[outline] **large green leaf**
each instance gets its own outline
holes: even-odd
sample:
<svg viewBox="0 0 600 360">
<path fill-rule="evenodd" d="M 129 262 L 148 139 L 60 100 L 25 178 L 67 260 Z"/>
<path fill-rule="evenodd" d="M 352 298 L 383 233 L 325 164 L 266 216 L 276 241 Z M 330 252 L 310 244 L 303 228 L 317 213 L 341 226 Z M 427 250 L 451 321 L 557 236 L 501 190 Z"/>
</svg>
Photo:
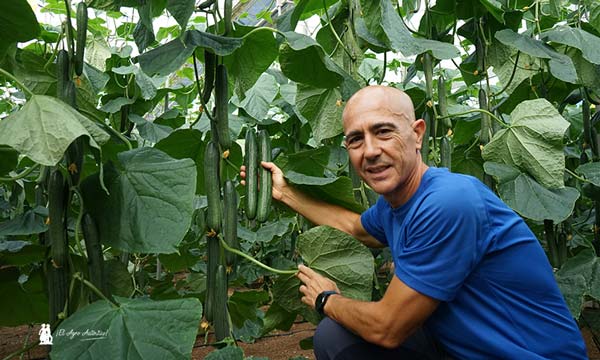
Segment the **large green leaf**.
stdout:
<svg viewBox="0 0 600 360">
<path fill-rule="evenodd" d="M 318 226 L 300 235 L 297 244 L 298 250 L 306 265 L 323 275 L 336 282 L 342 294 L 347 297 L 359 300 L 367 301 L 371 299 L 374 260 L 370 251 L 357 240 L 349 235 L 338 230 L 327 226 Z M 273 286 L 273 296 L 279 305 L 289 312 L 298 312 L 305 308 L 300 299 L 300 294 L 298 289 L 300 282 L 296 277 L 292 276 L 281 276 Z"/>
<path fill-rule="evenodd" d="M 320 88 L 333 88 L 338 86 L 343 80 L 343 72 L 325 53 L 323 49 L 315 40 L 308 36 L 292 32 L 285 32 L 286 42 L 281 45 L 279 59 L 282 71 L 288 78 L 297 82 L 306 84 Z"/>
<path fill-rule="evenodd" d="M 19 153 L 13 149 L 4 146 L 0 146 L 0 176 L 4 175 L 15 169 L 18 162 Z"/>
<path fill-rule="evenodd" d="M 269 67 L 278 56 L 278 46 L 271 30 L 264 28 L 260 28 L 250 32 L 244 37 L 243 44 L 233 54 L 226 56 L 223 60 L 227 67 L 230 78 L 234 79 L 235 87 L 235 92 L 242 101 L 246 92 L 254 85 L 257 80 Z"/>
<path fill-rule="evenodd" d="M 0 264 L 11 266 L 24 266 L 44 261 L 47 249 L 47 247 L 42 245 L 36 244 L 26 241 L 12 240 L 14 241 L 0 241 Z"/>
<path fill-rule="evenodd" d="M 590 62 L 596 64 L 600 64 L 600 49 L 597 44 L 600 44 L 600 38 L 580 28 L 573 28 L 565 25 L 556 27 L 549 31 L 543 33 L 543 38 L 549 41 L 567 45 L 581 50 L 584 58 Z"/>
<path fill-rule="evenodd" d="M 151 122 L 138 115 L 134 114 L 129 114 L 129 120 L 135 123 L 137 129 L 140 135 L 143 139 L 151 142 L 152 143 L 156 143 L 165 138 L 174 130 L 170 127 L 165 125 L 156 124 L 155 122 Z"/>
<path fill-rule="evenodd" d="M 0 59 L 4 55 L 4 51 L 8 44 L 16 42 L 24 42 L 34 38 L 40 33 L 40 26 L 33 11 L 26 0 L 0 1 Z"/>
<path fill-rule="evenodd" d="M 585 164 L 578 167 L 576 170 L 577 173 L 583 175 L 588 180 L 596 186 L 600 186 L 600 162 L 593 162 Z"/>
<path fill-rule="evenodd" d="M 54 166 L 61 160 L 68 146 L 77 138 L 84 135 L 89 137 L 89 145 L 100 150 L 98 143 L 102 144 L 109 140 L 109 135 L 102 130 L 94 123 L 65 103 L 55 98 L 42 95 L 35 95 L 19 110 L 0 121 L 0 144 L 8 145 L 38 163 L 48 166 Z"/>
<path fill-rule="evenodd" d="M 245 93 L 245 97 L 239 106 L 243 108 L 249 115 L 258 120 L 265 118 L 272 103 L 279 91 L 277 82 L 273 76 L 266 73 L 263 73 L 253 87 Z"/>
<path fill-rule="evenodd" d="M 44 222 L 44 218 L 32 210 L 29 210 L 22 214 L 16 216 L 12 219 L 0 223 L 0 236 L 17 235 L 26 235 L 42 233 L 46 231 L 48 227 Z"/>
<path fill-rule="evenodd" d="M 341 104 L 342 97 L 340 93 L 337 89 L 333 89 L 315 88 L 310 86 L 298 85 L 295 103 L 300 112 L 309 122 L 313 131 L 313 136 L 316 142 L 320 144 L 322 140 L 337 136 L 343 132 L 342 121 L 342 116 L 343 108 Z"/>
<path fill-rule="evenodd" d="M 330 203 L 336 204 L 357 212 L 361 212 L 365 210 L 363 206 L 357 203 L 353 195 L 353 189 L 351 179 L 347 177 L 331 178 L 326 178 L 309 176 L 292 171 L 290 171 L 285 174 L 286 179 L 291 183 L 294 184 L 303 191 L 311 196 Z"/>
<path fill-rule="evenodd" d="M 540 221 L 548 219 L 558 223 L 562 222 L 570 216 L 573 211 L 576 202 L 580 195 L 576 189 L 570 187 L 566 187 L 550 190 L 542 186 L 530 177 L 511 166 L 497 163 L 487 162 L 484 165 L 485 172 L 495 177 L 498 181 L 497 191 L 504 202 L 514 210 L 524 217 L 534 220 Z"/>
<path fill-rule="evenodd" d="M 182 42 L 181 38 L 177 38 L 165 44 L 155 48 L 140 55 L 138 58 L 139 63 L 143 71 L 147 74 L 152 75 L 157 74 L 161 76 L 167 76 L 179 69 L 192 54 L 196 48 L 192 46 L 188 46 Z"/>
<path fill-rule="evenodd" d="M 130 299 L 117 297 L 118 307 L 104 300 L 97 301 L 85 307 L 63 321 L 53 333 L 53 342 L 51 357 L 60 359 L 190 359 L 202 312 L 202 305 L 198 299 L 191 298 L 157 301 L 142 298 Z"/>
<path fill-rule="evenodd" d="M 193 53 L 196 47 L 206 48 L 212 50 L 216 55 L 223 56 L 231 55 L 236 50 L 243 44 L 243 38 L 224 37 L 196 30 L 188 30 L 179 38 L 157 47 L 139 56 L 138 60 L 144 72 L 150 75 L 157 74 L 161 76 L 165 76 L 169 75 L 182 66 L 185 62 Z"/>
<path fill-rule="evenodd" d="M 529 173 L 541 184 L 549 188 L 560 188 L 564 186 L 563 176 L 565 165 L 562 139 L 569 124 L 546 99 L 536 99 L 522 102 L 511 112 L 511 123 L 509 128 L 503 129 L 496 133 L 491 141 L 483 149 L 482 155 L 484 160 L 512 165 Z"/>
<path fill-rule="evenodd" d="M 228 37 L 220 36 L 209 33 L 196 30 L 188 30 L 185 35 L 185 40 L 186 46 L 193 46 L 211 49 L 217 56 L 225 56 L 230 55 L 239 48 L 243 43 L 243 39 L 241 38 Z"/>
<path fill-rule="evenodd" d="M 495 38 L 505 45 L 515 48 L 531 56 L 549 60 L 550 71 L 557 79 L 574 84 L 578 82 L 577 73 L 572 61 L 568 56 L 559 53 L 541 41 L 532 38 L 526 35 L 520 34 L 515 32 L 510 29 L 505 29 L 495 33 Z"/>
<path fill-rule="evenodd" d="M 569 258 L 556 274 L 557 281 L 566 299 L 570 309 L 575 318 L 578 318 L 583 305 L 584 296 L 590 296 L 597 300 L 600 300 L 600 262 L 593 249 L 585 249 L 573 257 Z"/>
<path fill-rule="evenodd" d="M 97 222 L 102 242 L 121 250 L 132 252 L 155 253 L 172 253 L 177 251 L 177 246 L 183 238 L 191 223 L 196 179 L 196 170 L 194 162 L 188 159 L 176 160 L 161 151 L 151 148 L 140 148 L 118 154 L 119 163 L 117 167 L 107 166 L 105 180 L 110 196 L 99 189 L 97 176 L 86 179 L 82 186 L 86 203 L 97 204 L 90 210 Z"/>
<path fill-rule="evenodd" d="M 193 160 L 196 164 L 197 174 L 196 178 L 197 182 L 196 187 L 196 193 L 201 194 L 205 194 L 204 187 L 203 162 L 206 144 L 203 140 L 203 135 L 199 130 L 193 129 L 181 129 L 173 132 L 167 137 L 158 142 L 154 147 L 164 152 L 176 159 L 183 159 L 188 158 Z"/>
<path fill-rule="evenodd" d="M 167 5 L 167 9 L 171 15 L 172 15 L 184 31 L 189 19 L 194 12 L 195 4 L 195 0 L 168 0 Z"/>
<path fill-rule="evenodd" d="M 4 294 L 0 298 L 0 307 L 3 309 L 0 312 L 0 326 L 12 326 L 23 325 L 29 323 L 35 323 L 46 322 L 48 318 L 48 301 L 44 287 L 44 280 L 41 269 L 35 270 L 29 274 L 24 283 L 20 283 L 25 275 L 20 274 L 18 269 L 14 267 L 0 269 L 0 293 Z"/>
<path fill-rule="evenodd" d="M 427 39 L 418 39 L 413 37 L 394 8 L 390 0 L 363 0 L 361 2 L 362 10 L 362 14 L 366 27 L 370 33 L 388 46 L 392 50 L 400 52 L 405 56 L 410 56 L 420 54 L 430 50 L 436 59 L 449 59 L 461 56 L 458 50 L 454 45 L 448 43 Z"/>
</svg>

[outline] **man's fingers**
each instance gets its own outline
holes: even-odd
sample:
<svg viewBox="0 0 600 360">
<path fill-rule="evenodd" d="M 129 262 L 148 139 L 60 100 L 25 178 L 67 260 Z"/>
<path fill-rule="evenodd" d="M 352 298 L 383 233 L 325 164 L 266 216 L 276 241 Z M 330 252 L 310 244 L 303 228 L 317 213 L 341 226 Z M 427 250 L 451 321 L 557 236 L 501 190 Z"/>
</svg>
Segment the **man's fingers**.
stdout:
<svg viewBox="0 0 600 360">
<path fill-rule="evenodd" d="M 299 273 L 305 274 L 306 276 L 310 278 L 314 277 L 317 273 L 315 271 L 308 267 L 302 264 L 298 265 Z"/>
<path fill-rule="evenodd" d="M 241 180 L 240 182 L 244 187 L 246 185 L 246 181 L 245 180 Z"/>
</svg>

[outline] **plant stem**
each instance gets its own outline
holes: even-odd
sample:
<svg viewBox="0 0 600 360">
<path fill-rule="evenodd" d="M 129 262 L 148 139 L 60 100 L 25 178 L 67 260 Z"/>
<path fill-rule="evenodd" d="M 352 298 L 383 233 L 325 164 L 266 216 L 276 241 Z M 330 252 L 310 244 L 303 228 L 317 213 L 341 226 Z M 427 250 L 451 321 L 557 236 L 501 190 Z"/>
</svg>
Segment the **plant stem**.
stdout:
<svg viewBox="0 0 600 360">
<path fill-rule="evenodd" d="M 284 270 L 276 269 L 264 264 L 261 262 L 255 259 L 251 256 L 244 253 L 236 249 L 230 247 L 224 240 L 221 235 L 217 235 L 222 247 L 226 250 L 242 257 L 254 263 L 260 267 L 266 270 L 277 274 L 284 275 L 292 275 L 298 272 L 296 269 L 290 270 Z"/>
<path fill-rule="evenodd" d="M 325 0 L 323 0 L 323 8 L 331 31 L 336 39 L 338 43 L 350 58 L 352 61 L 356 61 L 356 57 L 352 54 L 350 52 L 346 46 L 345 46 L 337 33 L 334 28 L 330 17 L 328 11 Z"/>
<path fill-rule="evenodd" d="M 382 54 L 384 55 L 383 64 L 383 71 L 381 77 L 377 83 L 379 84 L 380 86 L 383 81 L 386 74 L 387 60 L 387 51 L 386 51 Z"/>
<path fill-rule="evenodd" d="M 104 300 L 111 303 L 112 304 L 117 307 L 121 306 L 114 300 L 108 298 L 94 285 L 90 282 L 84 278 L 82 277 L 81 273 L 78 272 L 73 275 L 74 278 L 79 280 L 91 290 L 99 297 Z"/>
<path fill-rule="evenodd" d="M 572 171 L 570 169 L 566 168 L 565 167 L 565 171 L 570 175 L 578 180 L 579 180 L 586 183 L 591 183 L 590 181 L 584 178 L 583 178 Z"/>
<path fill-rule="evenodd" d="M 40 166 L 41 165 L 37 163 L 22 172 L 13 177 L 0 177 L 0 181 L 15 181 L 24 178 Z"/>
<path fill-rule="evenodd" d="M 196 84 L 198 95 L 199 96 L 203 111 L 201 112 L 200 113 L 198 117 L 190 126 L 190 128 L 194 126 L 200 119 L 202 114 L 202 112 L 207 113 L 206 114 L 210 121 L 215 121 L 207 107 L 204 101 L 200 86 L 199 77 L 198 73 L 197 62 L 195 54 L 192 54 L 194 71 Z"/>
<path fill-rule="evenodd" d="M 491 97 L 495 97 L 506 91 L 506 90 L 512 82 L 515 75 L 518 64 L 519 58 L 521 52 L 519 51 L 517 51 L 516 59 L 515 60 L 515 64 L 512 71 L 511 75 L 509 79 L 502 89 L 495 93 L 491 94 Z"/>
<path fill-rule="evenodd" d="M 440 117 L 440 119 L 448 118 L 452 117 L 456 117 L 467 114 L 477 112 L 483 113 L 488 115 L 496 121 L 503 127 L 505 128 L 509 128 L 510 126 L 509 125 L 505 123 L 492 113 L 486 110 L 480 109 L 471 109 L 466 111 L 458 113 L 446 115 L 447 116 Z"/>
<path fill-rule="evenodd" d="M 31 97 L 35 94 L 14 76 L 2 68 L 0 68 L 0 73 L 16 84 L 18 88 L 22 89 L 26 94 L 26 95 L 30 95 L 27 97 Z"/>
</svg>

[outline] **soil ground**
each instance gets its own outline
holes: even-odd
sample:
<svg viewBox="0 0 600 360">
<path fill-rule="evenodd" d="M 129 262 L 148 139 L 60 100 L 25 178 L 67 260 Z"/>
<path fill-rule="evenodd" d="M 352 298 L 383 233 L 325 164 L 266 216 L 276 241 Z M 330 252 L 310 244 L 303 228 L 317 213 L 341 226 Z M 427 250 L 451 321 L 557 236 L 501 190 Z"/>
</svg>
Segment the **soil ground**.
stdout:
<svg viewBox="0 0 600 360">
<path fill-rule="evenodd" d="M 303 356 L 308 359 L 315 359 L 312 350 L 302 350 L 299 345 L 300 341 L 312 335 L 314 331 L 315 326 L 309 323 L 295 323 L 289 331 L 281 332 L 275 332 L 258 340 L 252 344 L 239 343 L 246 356 L 266 357 L 272 360 L 287 360 L 294 357 Z M 40 326 L 38 325 L 31 328 L 27 326 L 11 327 L 0 327 L 0 359 L 4 359 L 8 355 L 22 348 L 29 333 L 29 342 L 37 340 L 37 336 Z M 583 328 L 582 333 L 586 341 L 590 360 L 600 360 L 600 351 L 593 340 L 591 331 L 587 328 Z M 204 359 L 207 354 L 214 350 L 211 346 L 204 345 L 204 337 L 198 337 L 192 353 L 192 359 Z M 23 359 L 46 359 L 50 347 L 38 345 L 24 354 Z"/>
</svg>

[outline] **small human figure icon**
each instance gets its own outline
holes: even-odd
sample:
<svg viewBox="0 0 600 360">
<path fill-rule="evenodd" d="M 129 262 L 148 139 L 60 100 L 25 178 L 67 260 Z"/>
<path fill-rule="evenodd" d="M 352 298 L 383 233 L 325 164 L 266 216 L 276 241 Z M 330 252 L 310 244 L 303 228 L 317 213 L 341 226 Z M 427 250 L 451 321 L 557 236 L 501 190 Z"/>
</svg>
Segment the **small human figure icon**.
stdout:
<svg viewBox="0 0 600 360">
<path fill-rule="evenodd" d="M 42 324 L 41 327 L 40 332 L 39 330 L 40 345 L 52 345 L 53 339 L 52 335 L 51 334 L 50 324 Z"/>
</svg>

